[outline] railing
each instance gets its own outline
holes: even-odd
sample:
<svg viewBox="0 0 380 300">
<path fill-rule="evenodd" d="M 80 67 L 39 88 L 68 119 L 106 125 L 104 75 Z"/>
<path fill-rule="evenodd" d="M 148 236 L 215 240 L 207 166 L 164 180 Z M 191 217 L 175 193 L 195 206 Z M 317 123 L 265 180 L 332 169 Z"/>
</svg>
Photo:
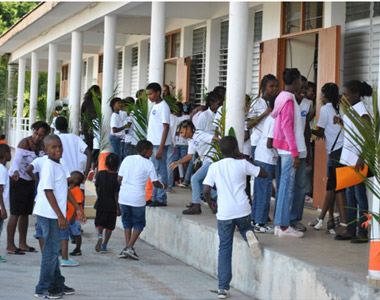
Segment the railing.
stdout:
<svg viewBox="0 0 380 300">
<path fill-rule="evenodd" d="M 21 139 L 30 135 L 30 131 L 29 118 L 20 118 L 20 123 L 19 121 L 20 126 L 18 127 L 17 117 L 10 117 L 8 121 L 8 138 L 7 136 L 9 146 L 16 148 L 18 144 Z"/>
</svg>

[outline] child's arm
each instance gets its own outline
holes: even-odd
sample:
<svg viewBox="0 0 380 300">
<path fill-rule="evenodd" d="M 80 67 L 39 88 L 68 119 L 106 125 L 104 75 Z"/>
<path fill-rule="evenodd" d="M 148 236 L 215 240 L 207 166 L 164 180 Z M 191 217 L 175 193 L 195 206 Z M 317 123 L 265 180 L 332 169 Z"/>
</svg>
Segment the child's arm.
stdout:
<svg viewBox="0 0 380 300">
<path fill-rule="evenodd" d="M 120 207 L 118 201 L 118 193 L 116 190 L 115 194 L 116 210 L 117 217 L 118 216 L 122 215 L 121 214 Z"/>
<path fill-rule="evenodd" d="M 39 182 L 38 178 L 35 175 L 33 171 L 34 170 L 34 166 L 31 164 L 27 167 L 26 172 L 37 184 Z"/>
<path fill-rule="evenodd" d="M 268 115 L 273 111 L 269 105 L 266 110 L 262 114 L 257 117 L 253 119 L 248 120 L 247 123 L 247 129 L 250 129 L 256 126 Z"/>
<path fill-rule="evenodd" d="M 56 214 L 58 218 L 58 225 L 61 230 L 66 230 L 68 227 L 67 221 L 60 209 L 57 203 L 53 190 L 45 190 L 45 194 L 47 198 L 49 203 Z"/>
<path fill-rule="evenodd" d="M 320 127 L 319 126 L 316 130 L 312 129 L 311 132 L 312 134 L 316 135 L 318 139 L 323 138 L 324 138 L 324 128 Z"/>
<path fill-rule="evenodd" d="M 0 185 L 0 205 L 1 213 L 0 218 L 3 219 L 7 219 L 7 213 L 3 199 L 3 195 L 2 195 L 4 190 L 4 186 L 2 185 Z"/>
<path fill-rule="evenodd" d="M 71 218 L 70 218 L 69 222 L 72 226 L 75 222 L 76 214 L 76 212 L 74 211 Z"/>
<path fill-rule="evenodd" d="M 161 189 L 167 189 L 167 185 L 166 184 L 159 181 L 155 181 L 151 183 L 155 186 L 154 187 Z"/>
<path fill-rule="evenodd" d="M 273 147 L 273 138 L 268 138 L 267 141 L 267 148 L 272 149 Z"/>
<path fill-rule="evenodd" d="M 156 155 L 156 159 L 159 160 L 161 159 L 163 151 L 165 144 L 169 131 L 169 124 L 165 123 L 163 123 L 163 127 L 164 129 L 162 135 L 161 141 L 157 152 Z"/>
<path fill-rule="evenodd" d="M 71 191 L 72 190 L 68 190 L 68 201 L 74 206 L 76 214 L 78 215 L 78 217 L 82 224 L 85 224 L 87 220 L 87 218 L 83 212 L 82 211 L 80 207 L 74 197 Z"/>
<path fill-rule="evenodd" d="M 172 162 L 169 167 L 168 169 L 170 170 L 174 170 L 177 166 L 187 162 L 191 160 L 193 158 L 193 154 L 187 154 L 186 156 L 181 159 L 177 161 Z"/>
</svg>

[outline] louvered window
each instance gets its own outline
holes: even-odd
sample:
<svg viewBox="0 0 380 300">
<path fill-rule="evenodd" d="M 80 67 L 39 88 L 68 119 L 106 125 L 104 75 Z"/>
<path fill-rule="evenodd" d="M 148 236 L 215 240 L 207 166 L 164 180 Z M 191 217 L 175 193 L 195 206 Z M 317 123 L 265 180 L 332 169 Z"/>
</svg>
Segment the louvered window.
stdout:
<svg viewBox="0 0 380 300">
<path fill-rule="evenodd" d="M 120 70 L 122 69 L 122 64 L 123 52 L 121 51 L 120 50 L 117 54 L 117 69 Z"/>
<path fill-rule="evenodd" d="M 151 83 L 149 81 L 149 72 L 150 68 L 149 70 L 150 60 L 150 43 L 148 43 L 147 59 L 147 68 L 146 77 L 147 75 L 146 80 L 147 84 Z"/>
<path fill-rule="evenodd" d="M 116 88 L 117 96 L 121 97 L 123 84 L 122 81 L 123 80 L 122 75 L 122 67 L 123 53 L 122 51 L 118 51 L 117 56 L 117 63 L 116 76 L 116 80 L 115 85 L 116 83 Z"/>
<path fill-rule="evenodd" d="M 138 90 L 138 47 L 134 47 L 133 49 L 132 47 L 132 62 L 131 67 L 132 65 L 131 72 L 131 95 L 135 95 L 137 90 Z"/>
<path fill-rule="evenodd" d="M 260 43 L 262 39 L 262 29 L 263 13 L 264 12 L 260 11 L 254 14 L 254 36 L 253 41 L 254 39 L 253 48 L 253 54 L 252 59 L 253 57 L 252 66 L 252 81 L 251 92 L 253 96 L 258 96 L 259 92 L 259 85 L 260 77 L 259 79 L 260 61 Z"/>
<path fill-rule="evenodd" d="M 227 80 L 227 71 L 228 49 L 228 38 L 229 22 L 228 20 L 221 23 L 221 33 L 220 46 L 219 53 L 218 84 L 220 86 L 226 86 Z"/>
<path fill-rule="evenodd" d="M 369 2 L 346 2 L 346 23 L 348 23 L 356 20 L 365 19 L 370 17 L 370 9 L 371 3 Z"/>
</svg>

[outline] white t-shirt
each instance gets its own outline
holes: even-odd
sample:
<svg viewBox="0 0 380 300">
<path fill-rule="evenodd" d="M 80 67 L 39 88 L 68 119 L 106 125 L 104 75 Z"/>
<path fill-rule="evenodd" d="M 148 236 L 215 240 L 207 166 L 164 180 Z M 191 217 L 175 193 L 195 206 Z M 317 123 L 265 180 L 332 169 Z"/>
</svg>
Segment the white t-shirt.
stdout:
<svg viewBox="0 0 380 300">
<path fill-rule="evenodd" d="M 48 159 L 48 155 L 44 155 L 44 156 L 34 159 L 31 165 L 33 165 L 33 173 L 37 173 L 41 174 L 42 169 L 43 165 L 46 161 Z"/>
<path fill-rule="evenodd" d="M 344 134 L 342 129 L 340 125 L 333 122 L 334 116 L 338 116 L 338 115 L 333 106 L 332 103 L 328 103 L 321 107 L 318 121 L 317 126 L 324 129 L 325 140 L 326 144 L 327 153 L 330 154 L 334 143 L 336 139 L 336 143 L 333 150 L 333 151 L 342 148 L 344 140 Z M 339 109 L 339 116 L 342 115 Z M 339 133 L 339 138 L 338 136 Z"/>
<path fill-rule="evenodd" d="M 40 179 L 37 191 L 36 202 L 34 207 L 33 214 L 52 219 L 59 219 L 50 204 L 46 196 L 45 190 L 52 190 L 56 199 L 58 205 L 63 215 L 66 216 L 67 204 L 68 183 L 67 179 L 71 176 L 67 168 L 63 164 L 57 163 L 50 159 L 47 159 L 43 166 L 42 170 L 40 174 Z"/>
<path fill-rule="evenodd" d="M 250 136 L 245 142 L 244 140 L 243 149 L 243 154 L 249 156 L 251 156 L 252 149 L 251 145 Z M 248 130 L 247 127 L 247 122 L 245 122 L 245 126 L 244 130 L 246 131 Z"/>
<path fill-rule="evenodd" d="M 112 128 L 118 128 L 122 127 L 126 124 L 125 121 L 125 117 L 126 113 L 121 111 L 118 113 L 113 112 L 111 116 L 110 124 L 111 130 L 111 134 L 120 138 L 124 138 L 125 132 L 125 130 L 120 131 L 115 133 L 112 131 Z"/>
<path fill-rule="evenodd" d="M 247 117 L 247 118 L 251 119 L 255 119 L 256 118 L 263 114 L 266 110 L 269 104 L 268 105 L 267 101 L 261 98 L 258 98 L 252 101 Z M 253 146 L 257 146 L 258 141 L 259 141 L 262 131 L 264 120 L 261 120 L 258 124 L 251 129 L 251 134 L 250 138 L 252 147 Z"/>
<path fill-rule="evenodd" d="M 263 126 L 263 130 L 262 134 L 255 151 L 255 160 L 268 164 L 272 165 L 276 165 L 277 164 L 278 156 L 276 148 L 268 148 L 267 146 L 267 142 L 268 138 L 273 138 L 274 132 L 274 125 L 275 121 L 276 120 L 271 117 L 267 117 L 265 121 Z"/>
<path fill-rule="evenodd" d="M 64 159 L 66 166 L 70 173 L 74 171 L 80 171 L 81 166 L 80 164 L 82 159 L 81 154 L 84 153 L 87 148 L 87 144 L 78 136 L 74 134 L 70 133 L 60 133 L 59 136 L 61 140 L 63 148 L 63 152 L 62 157 Z"/>
<path fill-rule="evenodd" d="M 9 209 L 9 190 L 10 182 L 8 173 L 8 169 L 2 164 L 0 164 L 0 185 L 4 187 L 3 191 L 2 196 L 5 207 L 5 209 Z M 0 206 L 0 210 L 1 212 L 1 208 Z"/>
<path fill-rule="evenodd" d="M 169 133 L 171 136 L 171 145 L 172 143 L 175 147 L 176 138 L 176 134 L 178 122 L 178 118 L 174 114 L 170 114 L 170 128 Z"/>
<path fill-rule="evenodd" d="M 99 151 L 100 147 L 100 135 L 99 130 L 93 129 L 93 149 L 98 149 Z M 91 122 L 95 123 L 98 128 L 99 128 L 99 123 L 98 119 L 95 119 Z"/>
<path fill-rule="evenodd" d="M 202 131 L 197 131 L 199 130 L 195 131 L 192 138 L 188 140 L 188 154 L 192 154 L 193 156 L 197 152 L 202 162 L 212 162 L 212 161 L 211 157 L 216 153 L 212 150 L 212 148 L 210 144 L 212 143 L 213 135 L 209 133 Z"/>
<path fill-rule="evenodd" d="M 257 177 L 260 171 L 260 167 L 254 165 L 243 159 L 225 158 L 210 165 L 206 178 L 204 179 L 203 184 L 208 185 L 212 187 L 216 185 L 218 197 L 218 211 L 216 216 L 218 220 L 230 220 L 246 216 L 251 213 L 251 207 L 249 203 L 248 197 L 245 191 L 246 183 L 246 176 L 249 175 Z"/>
<path fill-rule="evenodd" d="M 306 119 L 308 114 L 312 108 L 312 101 L 305 98 L 304 97 L 299 105 L 300 112 L 302 125 L 304 130 L 305 130 L 306 123 Z"/>
<path fill-rule="evenodd" d="M 216 114 L 209 108 L 207 110 L 202 112 L 199 116 L 197 121 L 197 125 L 196 129 L 199 130 L 204 131 L 209 133 L 214 134 L 216 127 L 214 123 L 214 119 Z"/>
<path fill-rule="evenodd" d="M 351 137 L 349 132 L 354 132 L 359 136 L 360 134 L 356 127 L 345 114 L 343 117 L 343 124 L 344 128 L 350 130 L 348 132 L 344 129 L 344 142 L 342 151 L 340 159 L 340 163 L 349 166 L 355 166 L 359 157 L 357 156 L 360 154 L 359 150 L 359 146 Z M 361 116 L 369 114 L 365 107 L 363 102 L 361 101 L 351 107 Z"/>
<path fill-rule="evenodd" d="M 119 193 L 119 204 L 127 205 L 135 207 L 141 207 L 146 205 L 145 196 L 146 196 L 145 189 L 148 178 L 153 182 L 158 180 L 156 171 L 153 164 L 150 160 L 145 158 L 140 155 L 130 155 L 125 158 L 122 163 L 120 167 L 118 175 L 122 177 L 121 185 Z"/>
<path fill-rule="evenodd" d="M 159 104 L 155 104 L 152 109 L 150 115 L 148 125 L 147 135 L 147 139 L 154 145 L 160 145 L 164 128 L 163 124 L 167 124 L 170 125 L 170 109 L 167 103 L 163 99 Z M 171 142 L 171 136 L 169 131 L 164 145 L 169 145 Z"/>
<path fill-rule="evenodd" d="M 183 138 L 179 135 L 176 135 L 175 138 L 176 142 L 175 140 L 175 145 L 188 145 L 188 142 Z M 177 127 L 181 122 L 185 120 L 189 120 L 190 118 L 190 116 L 188 115 L 182 115 L 181 117 L 177 117 L 178 125 L 177 123 Z"/>
</svg>

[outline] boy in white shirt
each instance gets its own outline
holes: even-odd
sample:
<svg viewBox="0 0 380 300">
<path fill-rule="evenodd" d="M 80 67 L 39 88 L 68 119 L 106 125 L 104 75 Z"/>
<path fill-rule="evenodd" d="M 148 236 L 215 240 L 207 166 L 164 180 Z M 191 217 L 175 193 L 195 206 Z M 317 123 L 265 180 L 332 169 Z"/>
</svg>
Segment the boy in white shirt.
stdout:
<svg viewBox="0 0 380 300">
<path fill-rule="evenodd" d="M 9 207 L 9 178 L 8 171 L 5 164 L 11 160 L 11 152 L 10 147 L 6 144 L 0 144 L 0 237 L 2 231 L 4 220 L 7 219 L 7 210 Z M 0 263 L 7 260 L 0 256 Z"/>
<path fill-rule="evenodd" d="M 204 181 L 204 196 L 211 209 L 215 208 L 211 198 L 211 189 L 216 186 L 218 197 L 217 218 L 219 239 L 218 272 L 218 298 L 223 299 L 229 297 L 229 290 L 232 277 L 231 265 L 233 238 L 236 225 L 241 235 L 247 242 L 254 258 L 259 258 L 261 255 L 261 249 L 250 222 L 250 215 L 251 209 L 248 197 L 245 192 L 246 178 L 247 175 L 264 178 L 267 176 L 266 171 L 245 159 L 243 154 L 240 153 L 236 138 L 230 136 L 226 136 L 220 140 L 220 148 L 225 158 L 211 165 Z"/>
<path fill-rule="evenodd" d="M 123 226 L 125 233 L 126 246 L 119 255 L 119 257 L 128 257 L 135 260 L 140 260 L 133 247 L 136 241 L 146 224 L 145 215 L 146 204 L 145 197 L 146 196 L 145 189 L 146 183 L 149 177 L 155 187 L 161 189 L 165 189 L 167 186 L 159 181 L 153 164 L 149 159 L 152 155 L 153 150 L 153 146 L 151 142 L 146 140 L 142 140 L 138 142 L 136 147 L 138 152 L 138 155 L 128 155 L 123 161 L 120 167 L 118 175 L 118 180 L 121 186 L 120 187 L 118 203 L 119 203 Z"/>
<path fill-rule="evenodd" d="M 161 86 L 157 83 L 151 83 L 146 87 L 146 92 L 149 99 L 154 105 L 151 111 L 148 124 L 147 138 L 153 145 L 153 154 L 151 158 L 161 182 L 167 185 L 168 181 L 167 156 L 168 148 L 171 143 L 170 127 L 170 109 L 167 103 L 161 97 Z M 167 206 L 167 201 L 166 190 L 160 189 L 153 187 L 152 203 L 149 205 L 153 207 L 160 206 Z"/>
<path fill-rule="evenodd" d="M 64 285 L 65 279 L 61 274 L 59 262 L 60 238 L 60 229 L 63 230 L 67 229 L 67 221 L 65 217 L 68 199 L 74 207 L 79 218 L 82 222 L 86 222 L 86 218 L 72 195 L 68 190 L 68 183 L 67 178 L 71 177 L 67 169 L 59 162 L 63 152 L 61 140 L 57 135 L 49 135 L 44 139 L 45 148 L 48 158 L 44 164 L 41 172 L 35 206 L 33 212 L 37 217 L 42 229 L 44 244 L 42 255 L 39 284 L 36 286 L 35 297 L 40 298 L 60 298 L 64 294 L 68 295 L 73 294 L 75 290 Z"/>
</svg>

